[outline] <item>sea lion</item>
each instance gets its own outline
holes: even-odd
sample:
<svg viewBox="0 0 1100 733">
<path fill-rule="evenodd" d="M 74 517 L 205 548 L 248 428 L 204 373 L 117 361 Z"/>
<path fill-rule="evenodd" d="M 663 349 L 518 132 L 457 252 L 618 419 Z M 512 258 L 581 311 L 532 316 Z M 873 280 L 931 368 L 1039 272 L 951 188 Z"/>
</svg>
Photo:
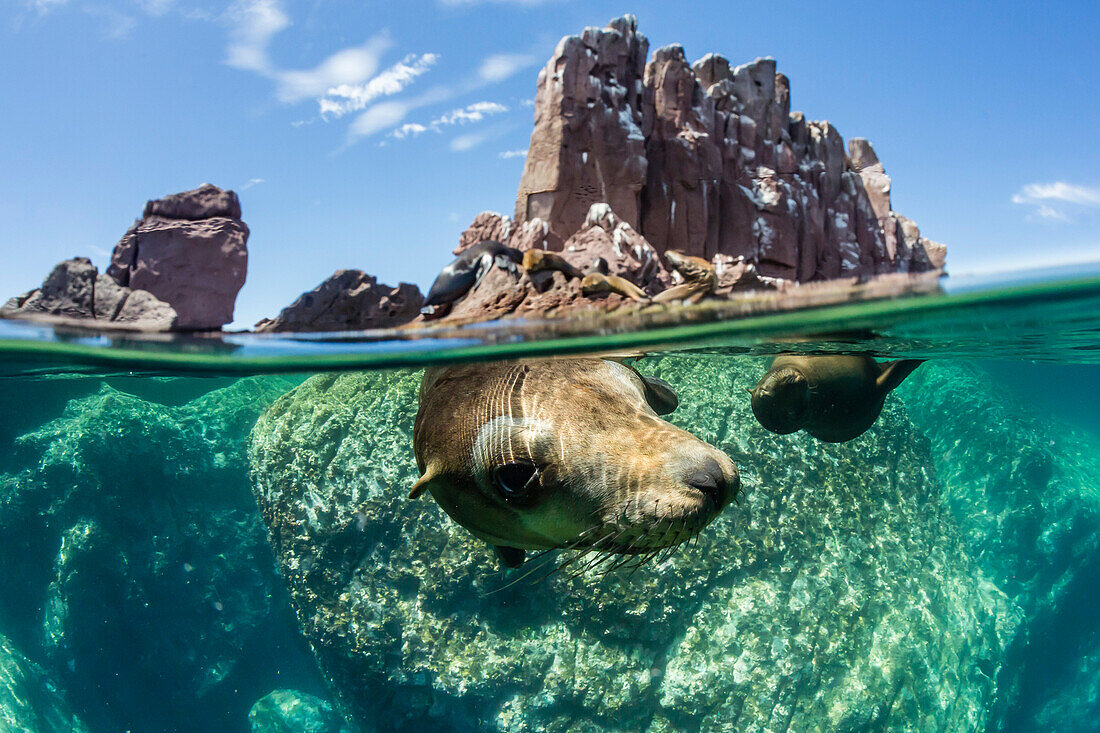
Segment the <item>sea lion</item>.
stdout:
<svg viewBox="0 0 1100 733">
<path fill-rule="evenodd" d="M 691 303 L 696 303 L 715 290 L 717 283 L 717 273 L 714 265 L 703 258 L 687 255 L 674 249 L 664 253 L 670 266 L 684 278 L 684 282 L 663 291 L 653 298 L 653 302 L 667 302 L 685 300 Z"/>
<path fill-rule="evenodd" d="M 649 302 L 649 298 L 641 288 L 621 276 L 603 274 L 596 272 L 592 272 L 584 276 L 581 282 L 582 294 L 586 296 L 600 295 L 614 292 L 637 302 Z"/>
<path fill-rule="evenodd" d="M 860 435 L 873 425 L 881 412 L 886 396 L 921 364 L 923 360 L 903 360 L 879 363 L 869 356 L 831 355 L 780 355 L 773 360 L 768 371 L 752 391 L 752 410 L 762 426 L 774 433 L 787 434 L 803 429 L 815 438 L 827 442 L 845 442 Z"/>
<path fill-rule="evenodd" d="M 737 469 L 727 455 L 657 416 L 674 410 L 678 399 L 669 385 L 615 361 L 592 358 L 572 358 L 428 368 L 422 380 L 419 407 L 414 426 L 414 450 L 421 477 L 409 494 L 412 499 L 428 490 L 449 516 L 476 536 L 494 546 L 507 566 L 522 564 L 526 550 L 564 548 L 599 552 L 601 557 L 648 555 L 679 545 L 701 531 L 741 490 Z"/>
<path fill-rule="evenodd" d="M 522 264 L 525 270 L 529 273 L 554 270 L 560 271 L 568 278 L 584 277 L 579 270 L 560 255 L 542 249 L 531 249 L 523 252 Z"/>
<path fill-rule="evenodd" d="M 495 263 L 504 268 L 511 268 L 522 262 L 523 257 L 519 250 L 506 246 L 496 241 L 488 240 L 479 243 L 465 250 L 441 271 L 434 281 L 421 309 L 421 313 L 427 316 L 438 316 L 446 312 L 452 304 L 476 286 L 489 271 Z"/>
</svg>

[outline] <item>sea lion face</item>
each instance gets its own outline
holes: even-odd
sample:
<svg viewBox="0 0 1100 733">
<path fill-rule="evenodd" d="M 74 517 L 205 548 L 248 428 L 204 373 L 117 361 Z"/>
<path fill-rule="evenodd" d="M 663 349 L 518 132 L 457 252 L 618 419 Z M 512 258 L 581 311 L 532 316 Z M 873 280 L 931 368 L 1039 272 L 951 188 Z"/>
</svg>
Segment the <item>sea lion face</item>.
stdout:
<svg viewBox="0 0 1100 733">
<path fill-rule="evenodd" d="M 752 396 L 752 409 L 757 419 L 765 429 L 778 434 L 789 434 L 797 431 L 805 424 L 810 408 L 810 389 L 806 377 L 797 369 L 786 367 L 769 371 L 751 392 Z"/>
<path fill-rule="evenodd" d="M 638 554 L 674 546 L 697 534 L 733 497 L 740 487 L 737 470 L 728 456 L 657 416 L 653 405 L 666 412 L 675 406 L 675 397 L 664 383 L 648 383 L 630 367 L 596 359 L 569 359 L 452 367 L 425 373 L 413 445 L 423 475 L 413 495 L 426 488 L 450 516 L 480 538 L 496 546 L 516 548 L 592 547 L 616 553 Z"/>
</svg>

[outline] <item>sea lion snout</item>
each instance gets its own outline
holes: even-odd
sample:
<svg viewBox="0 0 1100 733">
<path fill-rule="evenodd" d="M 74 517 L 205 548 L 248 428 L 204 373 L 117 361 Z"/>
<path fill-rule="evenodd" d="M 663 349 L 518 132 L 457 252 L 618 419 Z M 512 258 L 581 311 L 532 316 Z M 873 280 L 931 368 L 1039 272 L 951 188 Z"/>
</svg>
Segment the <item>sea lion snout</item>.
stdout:
<svg viewBox="0 0 1100 733">
<path fill-rule="evenodd" d="M 732 475 L 720 465 L 719 461 L 712 457 L 707 457 L 699 466 L 690 471 L 685 480 L 688 485 L 697 490 L 713 502 L 718 510 L 727 505 L 740 486 L 739 476 L 731 461 Z"/>
</svg>

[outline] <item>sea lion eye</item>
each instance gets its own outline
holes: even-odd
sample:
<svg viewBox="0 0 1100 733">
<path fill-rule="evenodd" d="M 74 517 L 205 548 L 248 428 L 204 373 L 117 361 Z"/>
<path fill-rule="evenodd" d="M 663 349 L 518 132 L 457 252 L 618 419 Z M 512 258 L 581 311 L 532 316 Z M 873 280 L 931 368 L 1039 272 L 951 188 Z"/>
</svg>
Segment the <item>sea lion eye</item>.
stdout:
<svg viewBox="0 0 1100 733">
<path fill-rule="evenodd" d="M 504 498 L 515 498 L 526 492 L 538 474 L 538 469 L 534 464 L 519 462 L 503 464 L 493 471 L 493 483 Z"/>
</svg>

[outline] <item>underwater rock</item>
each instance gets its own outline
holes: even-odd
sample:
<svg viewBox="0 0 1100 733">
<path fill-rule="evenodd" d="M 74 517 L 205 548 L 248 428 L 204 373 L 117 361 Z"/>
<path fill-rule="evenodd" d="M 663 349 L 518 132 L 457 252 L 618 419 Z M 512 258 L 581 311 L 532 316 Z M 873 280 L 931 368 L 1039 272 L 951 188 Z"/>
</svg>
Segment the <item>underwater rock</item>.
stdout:
<svg viewBox="0 0 1100 733">
<path fill-rule="evenodd" d="M 296 382 L 279 377 L 245 379 L 176 407 L 147 401 L 108 387 L 71 401 L 62 416 L 16 438 L 9 473 L 0 475 L 0 613 L 5 633 L 66 688 L 70 704 L 94 730 L 229 730 L 222 721 L 226 711 L 236 712 L 243 727 L 248 706 L 270 688 L 278 671 L 305 684 L 314 668 L 300 650 L 263 528 L 251 498 L 244 461 L 244 438 L 259 412 Z"/>
<path fill-rule="evenodd" d="M 350 733 L 350 730 L 328 702 L 309 694 L 292 690 L 275 690 L 257 701 L 249 712 L 248 717 L 252 733 Z"/>
<path fill-rule="evenodd" d="M 579 35 L 563 37 L 538 78 L 533 131 L 515 207 L 514 230 L 537 217 L 547 223 L 546 246 L 556 252 L 580 228 L 591 205 L 604 202 L 662 253 L 672 248 L 711 260 L 717 255 L 742 257 L 762 275 L 800 281 L 943 268 L 946 248 L 920 236 L 915 225 L 890 211 L 889 181 L 865 139 L 854 139 L 850 164 L 840 135 L 828 122 L 813 122 L 790 110 L 790 83 L 769 58 L 734 67 L 723 57 L 711 53 L 690 66 L 681 45 L 659 48 L 647 65 L 648 39 L 638 31 L 636 18 L 628 15 L 611 21 L 605 29 L 587 28 Z"/>
<path fill-rule="evenodd" d="M 432 503 L 405 499 L 418 474 L 411 450 L 420 374 L 409 371 L 315 376 L 277 401 L 257 422 L 248 444 L 254 490 L 302 627 L 346 716 L 382 728 L 432 729 L 665 731 L 678 729 L 795 730 L 909 729 L 915 720 L 926 730 L 981 729 L 989 718 L 1006 646 L 1014 636 L 1020 613 L 970 563 L 955 524 L 942 509 L 928 441 L 914 428 L 897 399 L 889 402 L 876 426 L 848 444 L 822 444 L 804 435 L 776 436 L 757 426 L 744 393 L 765 369 L 734 360 L 667 357 L 643 361 L 638 370 L 669 381 L 680 394 L 680 407 L 668 418 L 729 455 L 740 468 L 748 496 L 741 506 L 730 506 L 692 543 L 663 563 L 605 577 L 561 572 L 532 583 L 555 566 L 531 561 L 515 572 L 498 571 L 491 549 L 474 539 Z"/>
<path fill-rule="evenodd" d="M 1100 569 L 1100 443 L 1076 429 L 1041 418 L 1023 408 L 1015 397 L 996 388 L 987 373 L 976 365 L 936 361 L 915 372 L 896 392 L 904 399 L 915 423 L 931 439 L 936 469 L 943 485 L 943 502 L 960 527 L 966 549 L 982 572 L 1022 610 L 1023 621 L 1007 652 L 1012 664 L 1006 665 L 996 681 L 1003 693 L 991 722 L 991 731 L 1095 730 L 1100 707 L 1100 618 L 1095 612 Z"/>
<path fill-rule="evenodd" d="M 8 733 L 88 733 L 89 729 L 84 724 L 73 712 L 63 698 L 56 684 L 44 670 L 24 657 L 14 647 L 9 640 L 0 635 L 0 729 Z"/>
<path fill-rule="evenodd" d="M 423 296 L 416 285 L 401 282 L 396 288 L 378 283 L 376 278 L 359 270 L 339 270 L 311 291 L 304 293 L 289 306 L 285 308 L 273 319 L 265 319 L 255 324 L 255 331 L 262 332 L 295 331 L 303 332 L 356 330 L 395 327 L 409 322 L 416 318 L 423 303 Z"/>
<path fill-rule="evenodd" d="M 148 292 L 120 286 L 109 276 L 99 273 L 89 259 L 78 257 L 58 264 L 39 288 L 9 300 L 0 310 L 0 317 L 9 318 L 45 319 L 51 323 L 66 324 L 82 327 L 132 329 L 147 331 L 164 331 L 173 329 L 178 322 L 177 314 L 171 307 Z"/>
<path fill-rule="evenodd" d="M 148 291 L 171 306 L 179 315 L 178 328 L 186 330 L 218 329 L 232 321 L 236 297 L 246 278 L 248 228 L 240 218 L 240 205 L 235 193 L 205 183 L 201 188 L 146 203 L 143 218 L 134 223 L 115 247 L 107 273 L 123 286 Z"/>
</svg>

